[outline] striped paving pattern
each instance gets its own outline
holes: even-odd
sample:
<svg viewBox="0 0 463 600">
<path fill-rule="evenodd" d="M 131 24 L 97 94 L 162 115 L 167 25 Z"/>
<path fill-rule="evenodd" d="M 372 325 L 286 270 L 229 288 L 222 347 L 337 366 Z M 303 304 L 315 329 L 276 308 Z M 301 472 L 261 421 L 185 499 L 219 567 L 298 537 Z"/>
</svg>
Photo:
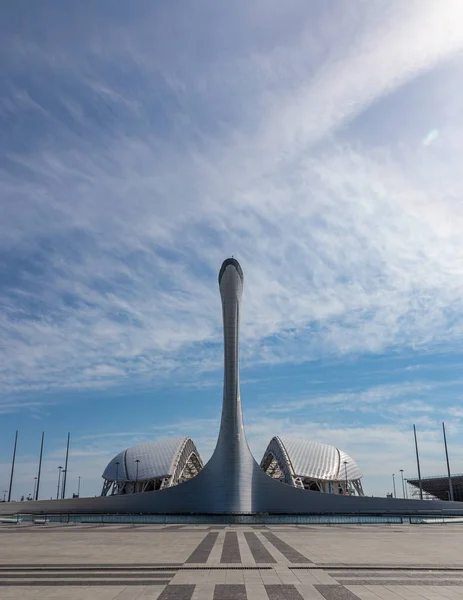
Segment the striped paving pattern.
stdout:
<svg viewBox="0 0 463 600">
<path fill-rule="evenodd" d="M 247 600 L 247 595 L 246 588 L 244 584 L 217 584 L 214 589 L 213 600 Z"/>
<path fill-rule="evenodd" d="M 158 600 L 190 600 L 192 597 L 195 590 L 195 584 L 189 584 L 177 585 L 173 584 L 175 585 L 170 585 L 164 589 L 158 598 Z"/>
<path fill-rule="evenodd" d="M 269 600 L 284 600 L 290 598 L 293 600 L 303 600 L 303 597 L 294 585 L 289 584 L 285 585 L 274 584 L 272 585 L 266 585 L 265 590 L 268 596 Z"/>
<path fill-rule="evenodd" d="M 226 532 L 222 552 L 220 563 L 234 564 L 241 564 L 241 559 L 237 533 L 235 532 Z"/>
<path fill-rule="evenodd" d="M 312 561 L 303 555 L 291 546 L 282 540 L 274 534 L 270 532 L 264 532 L 262 535 L 276 548 L 292 563 L 311 563 Z"/>
<path fill-rule="evenodd" d="M 276 560 L 269 551 L 264 545 L 258 536 L 253 532 L 244 532 L 244 537 L 249 547 L 253 557 L 256 563 L 262 563 L 273 564 L 277 562 Z"/>
<path fill-rule="evenodd" d="M 216 542 L 218 534 L 212 532 L 207 534 L 194 551 L 188 558 L 185 563 L 206 563 Z"/>
<path fill-rule="evenodd" d="M 0 600 L 64 598 L 78 600 L 371 600 L 463 600 L 463 564 L 433 565 L 418 562 L 419 556 L 414 554 L 409 556 L 418 560 L 413 564 L 366 563 L 367 555 L 357 563 L 329 562 L 334 556 L 320 544 L 315 552 L 311 540 L 313 533 L 296 527 L 240 527 L 212 526 L 198 527 L 176 525 L 157 529 L 119 526 L 106 531 L 110 535 L 103 544 L 93 535 L 94 527 L 84 531 L 90 553 L 93 543 L 100 544 L 99 562 L 72 563 L 73 533 L 84 528 L 69 527 L 62 557 L 68 557 L 63 564 L 53 562 L 8 564 L 11 554 L 6 543 L 2 544 L 4 561 L 0 566 Z M 45 533 L 43 545 L 35 543 L 38 527 L 32 530 L 31 545 L 36 547 L 36 557 L 42 556 L 40 549 L 46 550 L 51 529 Z M 142 545 L 140 553 L 133 541 L 141 528 L 138 543 Z M 87 556 L 87 546 L 80 545 L 79 556 Z M 22 540 L 16 556 L 23 556 L 25 546 Z M 105 561 L 112 556 L 119 556 L 119 563 Z M 455 549 L 460 538 L 459 534 L 454 540 Z M 12 540 L 22 530 L 16 528 Z M 59 551 L 53 550 L 54 556 L 59 557 Z M 123 563 L 125 556 L 132 564 Z M 337 544 L 337 538 L 332 535 L 331 540 Z M 117 531 L 121 537 L 115 543 Z M 153 533 L 153 541 L 147 534 Z"/>
</svg>

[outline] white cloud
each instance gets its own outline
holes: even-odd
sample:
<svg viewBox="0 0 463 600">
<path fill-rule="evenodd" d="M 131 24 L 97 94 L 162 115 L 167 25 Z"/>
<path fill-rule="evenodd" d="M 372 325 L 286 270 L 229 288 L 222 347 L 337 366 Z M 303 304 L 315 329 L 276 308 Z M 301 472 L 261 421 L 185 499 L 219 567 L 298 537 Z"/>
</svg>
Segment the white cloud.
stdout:
<svg viewBox="0 0 463 600">
<path fill-rule="evenodd" d="M 34 142 L 29 152 L 7 149 L 8 167 L 0 171 L 0 188 L 5 206 L 0 243 L 9 255 L 22 261 L 1 291 L 0 331 L 6 344 L 1 363 L 3 390 L 8 396 L 63 387 L 74 389 L 111 386 L 125 379 L 150 384 L 174 373 L 179 379 L 217 368 L 221 363 L 220 307 L 215 277 L 222 258 L 234 252 L 243 264 L 246 281 L 242 334 L 244 364 L 305 361 L 320 356 L 382 351 L 391 346 L 427 347 L 435 343 L 460 342 L 463 281 L 461 238 L 463 215 L 460 203 L 454 200 L 460 184 L 439 179 L 439 189 L 430 191 L 408 148 L 399 162 L 387 152 L 348 144 L 335 137 L 336 131 L 373 103 L 454 54 L 463 46 L 460 2 L 449 2 L 444 10 L 433 2 L 397 3 L 379 13 L 368 7 L 363 26 L 360 13 L 354 16 L 348 33 L 331 52 L 322 38 L 316 45 L 308 13 L 299 38 L 286 37 L 273 51 L 249 49 L 250 64 L 244 73 L 236 69 L 227 85 L 244 96 L 242 121 L 224 110 L 205 120 L 194 104 L 215 109 L 206 99 L 215 98 L 224 82 L 224 66 L 243 64 L 243 59 L 221 55 L 206 64 L 193 64 L 197 78 L 173 68 L 164 91 L 175 110 L 172 114 L 162 103 L 161 119 L 167 115 L 177 123 L 165 137 L 151 114 L 152 90 L 146 85 L 154 67 L 145 44 L 137 45 L 137 30 L 129 28 L 123 44 L 141 82 L 140 88 L 114 82 L 95 59 L 95 66 L 83 65 L 71 47 L 67 69 L 81 96 L 56 88 L 56 95 L 86 129 L 84 136 L 21 89 L 1 105 L 3 111 L 34 109 L 56 133 L 55 143 Z M 93 107 L 120 115 L 107 126 L 94 129 L 87 114 L 89 99 Z M 320 61 L 306 69 L 307 51 L 315 44 Z M 434 157 L 434 172 L 441 173 L 448 161 L 445 153 Z M 54 60 L 42 50 L 37 59 L 46 70 Z M 286 74 L 282 67 L 289 58 L 292 66 Z M 98 59 L 103 49 L 90 46 Z M 250 85 L 251 74 L 258 75 L 256 85 Z"/>
<path fill-rule="evenodd" d="M 390 384 L 381 385 L 358 391 L 348 391 L 337 393 L 306 394 L 303 398 L 285 400 L 279 403 L 273 402 L 266 406 L 266 412 L 271 413 L 294 413 L 302 409 L 328 407 L 329 409 L 338 408 L 359 412 L 368 411 L 401 412 L 429 412 L 435 409 L 432 406 L 420 400 L 413 400 L 413 396 L 441 387 L 436 384 L 424 382 L 412 382 L 408 383 Z M 402 399 L 402 402 L 397 402 L 397 399 Z"/>
<path fill-rule="evenodd" d="M 295 95 L 292 89 L 287 95 L 287 109 L 281 122 L 281 107 L 277 107 L 277 114 L 270 114 L 267 132 L 275 131 L 271 124 L 281 123 L 291 149 L 300 150 L 295 142 L 300 141 L 303 145 L 315 138 L 320 138 L 365 109 L 371 103 L 457 52 L 463 47 L 463 36 L 457 22 L 463 15 L 461 3 L 457 0 L 448 3 L 444 9 L 432 2 L 391 3 L 390 10 L 378 11 L 366 32 L 353 40 L 345 39 L 337 49 L 338 57 L 321 72 L 319 76 L 302 86 Z"/>
</svg>

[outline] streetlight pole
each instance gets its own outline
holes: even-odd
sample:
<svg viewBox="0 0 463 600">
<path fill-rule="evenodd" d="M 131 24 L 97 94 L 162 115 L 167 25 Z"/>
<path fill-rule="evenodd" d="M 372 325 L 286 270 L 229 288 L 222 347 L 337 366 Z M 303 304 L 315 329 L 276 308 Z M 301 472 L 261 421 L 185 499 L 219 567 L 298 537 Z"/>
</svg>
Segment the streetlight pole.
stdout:
<svg viewBox="0 0 463 600">
<path fill-rule="evenodd" d="M 4 490 L 3 502 L 7 501 L 6 500 L 6 495 L 8 492 L 8 490 Z"/>
<path fill-rule="evenodd" d="M 423 500 L 422 482 L 421 478 L 421 474 L 419 456 L 417 440 L 416 429 L 415 425 L 413 425 L 415 444 L 416 453 L 417 465 L 419 484 L 420 501 L 421 500 Z"/>
<path fill-rule="evenodd" d="M 404 478 L 404 474 L 403 476 L 404 470 L 402 469 L 400 469 L 402 485 L 403 493 L 403 497 L 405 500 L 405 489 Z"/>
<path fill-rule="evenodd" d="M 80 499 L 80 488 L 81 480 L 81 476 L 79 476 L 78 479 L 78 488 L 77 495 Z"/>
<path fill-rule="evenodd" d="M 36 490 L 37 480 L 38 478 L 36 477 L 38 476 L 34 477 L 34 488 L 33 499 L 35 499 L 36 494 Z"/>
<path fill-rule="evenodd" d="M 38 468 L 37 483 L 35 495 L 35 500 L 38 500 L 39 496 L 39 491 L 41 474 L 42 462 L 43 455 L 44 437 L 44 432 L 42 432 L 41 445 L 40 450 L 39 463 Z"/>
<path fill-rule="evenodd" d="M 450 468 L 448 452 L 446 436 L 445 425 L 443 421 L 442 423 L 443 433 L 446 458 L 447 466 L 448 477 L 449 487 L 449 501 L 453 501 L 454 499 L 453 487 L 452 482 Z"/>
<path fill-rule="evenodd" d="M 394 498 L 398 497 L 396 495 L 395 475 L 396 474 L 392 474 L 393 486 L 393 488 Z"/>
<path fill-rule="evenodd" d="M 345 493 L 347 496 L 348 492 L 348 484 L 347 467 L 347 462 L 349 461 L 343 461 L 343 462 L 345 469 Z"/>
<path fill-rule="evenodd" d="M 13 455 L 12 462 L 11 473 L 10 478 L 10 482 L 8 496 L 8 502 L 12 501 L 11 500 L 12 489 L 14 473 L 16 454 L 18 435 L 18 431 L 16 431 L 15 438 Z"/>
<path fill-rule="evenodd" d="M 58 468 L 59 472 L 58 479 L 57 490 L 57 494 L 56 499 L 59 499 L 60 486 L 61 472 L 63 468 L 64 467 L 60 466 Z"/>
<path fill-rule="evenodd" d="M 61 494 L 61 498 L 64 499 L 65 480 L 66 478 L 66 470 L 65 467 L 62 471 L 62 477 Z"/>
<path fill-rule="evenodd" d="M 63 499 L 65 498 L 66 486 L 67 477 L 68 465 L 69 452 L 70 440 L 70 433 L 68 433 L 67 441 L 67 445 L 65 462 L 65 466 L 63 472 L 62 496 L 62 500 Z"/>
<path fill-rule="evenodd" d="M 135 460 L 136 464 L 136 480 L 135 491 L 137 491 L 138 485 L 139 468 L 139 464 L 140 460 L 138 459 Z"/>
</svg>

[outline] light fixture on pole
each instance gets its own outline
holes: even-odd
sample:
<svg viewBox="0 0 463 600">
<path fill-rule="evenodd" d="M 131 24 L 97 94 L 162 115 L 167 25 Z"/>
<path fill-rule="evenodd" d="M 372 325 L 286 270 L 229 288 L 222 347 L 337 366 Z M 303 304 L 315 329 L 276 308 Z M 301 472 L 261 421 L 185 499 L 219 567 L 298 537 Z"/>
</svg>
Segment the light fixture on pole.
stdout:
<svg viewBox="0 0 463 600">
<path fill-rule="evenodd" d="M 58 478 L 57 490 L 57 494 L 56 499 L 59 499 L 60 485 L 61 476 L 61 472 L 63 468 L 62 466 L 58 466 L 59 473 Z"/>
<path fill-rule="evenodd" d="M 403 497 L 405 500 L 405 492 L 404 475 L 404 470 L 402 469 L 400 469 L 402 485 L 403 493 Z"/>
<path fill-rule="evenodd" d="M 397 497 L 396 494 L 395 476 L 395 475 L 396 474 L 392 474 L 393 486 L 393 495 L 395 499 Z"/>
<path fill-rule="evenodd" d="M 347 469 L 347 465 L 348 461 L 343 461 L 343 462 L 345 469 L 345 493 L 347 496 L 348 492 L 348 482 Z"/>
</svg>

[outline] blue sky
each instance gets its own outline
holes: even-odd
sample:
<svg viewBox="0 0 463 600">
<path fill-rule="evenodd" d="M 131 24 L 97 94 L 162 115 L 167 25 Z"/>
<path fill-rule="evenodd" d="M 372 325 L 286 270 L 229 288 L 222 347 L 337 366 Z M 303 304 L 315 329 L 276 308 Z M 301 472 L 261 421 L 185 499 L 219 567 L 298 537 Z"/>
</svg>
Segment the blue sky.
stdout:
<svg viewBox="0 0 463 600">
<path fill-rule="evenodd" d="M 56 494 L 57 466 L 63 463 L 67 431 L 72 434 L 68 492 L 74 491 L 81 475 L 83 494 L 99 494 L 103 467 L 118 450 L 142 441 L 180 435 L 191 435 L 205 459 L 213 449 L 220 415 L 222 350 L 220 300 L 216 277 L 223 259 L 233 254 L 240 262 L 245 274 L 241 351 L 243 407 L 250 445 L 258 461 L 272 435 L 286 434 L 338 445 L 356 459 L 363 472 L 366 493 L 384 495 L 392 489 L 391 473 L 415 474 L 412 423 L 418 424 L 424 474 L 442 473 L 445 467 L 439 422 L 446 420 L 453 471 L 462 473 L 463 317 L 463 184 L 461 179 L 463 8 L 460 0 L 392 2 L 294 1 L 156 3 L 140 0 L 130 3 L 49 1 L 45 3 L 9 2 L 0 8 L 0 307 L 0 491 L 7 489 L 14 431 L 20 429 L 14 497 L 32 492 L 42 429 L 46 432 L 43 497 Z"/>
</svg>

